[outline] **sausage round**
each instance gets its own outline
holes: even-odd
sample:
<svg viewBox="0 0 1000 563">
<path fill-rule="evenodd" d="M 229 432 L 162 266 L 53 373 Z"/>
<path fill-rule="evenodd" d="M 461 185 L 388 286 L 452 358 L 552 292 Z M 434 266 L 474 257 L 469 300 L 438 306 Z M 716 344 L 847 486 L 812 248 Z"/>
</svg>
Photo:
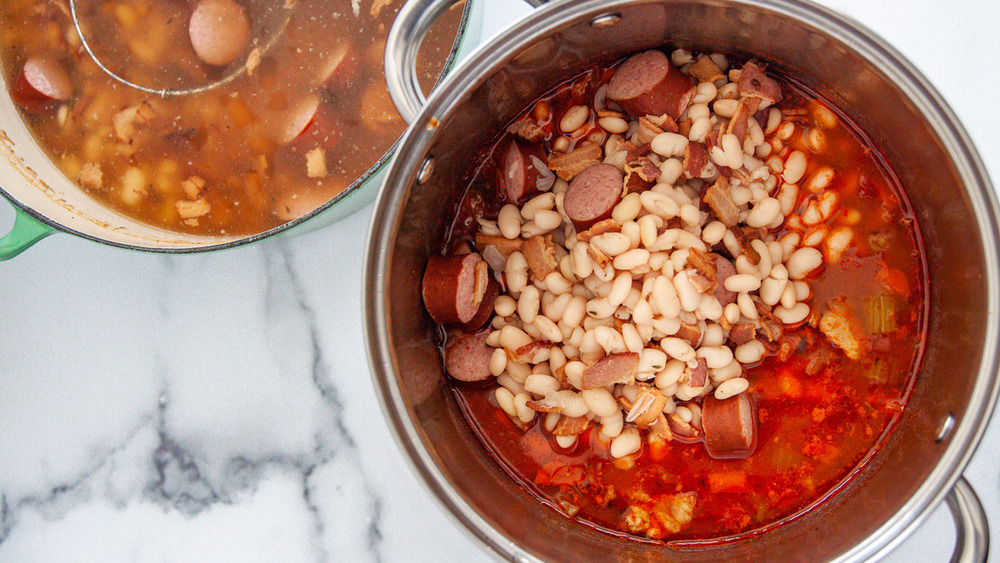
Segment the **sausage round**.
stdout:
<svg viewBox="0 0 1000 563">
<path fill-rule="evenodd" d="M 489 332 L 485 331 L 477 334 L 458 333 L 445 348 L 445 367 L 448 374 L 455 379 L 466 382 L 482 381 L 491 376 L 489 364 L 494 348 L 487 345 L 486 340 Z"/>
<path fill-rule="evenodd" d="M 462 331 L 468 333 L 474 333 L 484 326 L 493 316 L 495 302 L 499 294 L 500 286 L 493 276 L 489 276 L 486 288 L 477 311 L 471 320 L 459 326 Z"/>
<path fill-rule="evenodd" d="M 711 395 L 706 396 L 702 404 L 702 426 L 706 450 L 714 459 L 741 459 L 749 457 L 756 448 L 757 434 L 757 422 L 756 409 L 747 393 L 739 394 L 721 401 Z"/>
<path fill-rule="evenodd" d="M 250 36 L 250 26 L 244 8 L 234 0 L 203 0 L 193 10 L 189 23 L 189 36 L 197 56 L 205 63 L 215 66 L 224 66 L 235 60 L 246 47 Z"/>
<path fill-rule="evenodd" d="M 12 88 L 11 94 L 13 101 L 26 110 L 32 112 L 39 112 L 49 107 L 55 102 L 68 100 L 72 96 L 73 90 L 73 85 L 69 74 L 59 62 L 46 56 L 33 56 L 26 61 Z"/>
<path fill-rule="evenodd" d="M 478 312 L 487 287 L 489 278 L 488 265 L 477 252 L 444 257 L 435 255 L 429 259 L 422 281 L 422 295 L 426 309 L 433 319 L 440 324 L 457 323 L 461 324 L 470 322 Z"/>
<path fill-rule="evenodd" d="M 667 115 L 676 120 L 688 105 L 694 90 L 692 79 L 674 66 L 663 52 L 656 50 L 650 50 L 631 56 L 616 70 L 609 83 L 606 97 L 616 102 L 635 119 L 647 115 Z"/>
<path fill-rule="evenodd" d="M 501 183 L 504 194 L 508 202 L 518 204 L 523 202 L 530 196 L 538 191 L 537 182 L 542 173 L 537 167 L 536 161 L 542 163 L 546 163 L 546 156 L 543 148 L 535 144 L 524 144 L 512 139 L 504 152 L 500 169 Z"/>
<path fill-rule="evenodd" d="M 577 232 L 581 232 L 598 222 L 611 217 L 612 210 L 621 200 L 624 184 L 624 173 L 613 165 L 606 163 L 600 163 L 591 166 L 574 177 L 565 193 L 563 204 L 566 214 L 576 227 Z"/>
</svg>

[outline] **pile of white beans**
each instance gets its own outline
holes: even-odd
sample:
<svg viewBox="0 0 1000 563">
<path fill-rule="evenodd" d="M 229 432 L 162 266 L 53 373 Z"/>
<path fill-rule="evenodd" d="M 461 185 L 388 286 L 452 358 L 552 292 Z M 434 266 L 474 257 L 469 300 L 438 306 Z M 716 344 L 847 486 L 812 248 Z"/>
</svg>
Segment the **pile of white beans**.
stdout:
<svg viewBox="0 0 1000 563">
<path fill-rule="evenodd" d="M 481 233 L 515 239 L 551 233 L 559 268 L 543 279 L 534 279 L 524 255 L 517 250 L 504 259 L 495 247 L 479 249 L 494 269 L 503 272 L 506 288 L 494 303 L 495 314 L 486 343 L 496 348 L 488 367 L 497 380 L 496 401 L 509 416 L 526 425 L 540 415 L 545 428 L 553 432 L 562 417 L 588 417 L 617 459 L 635 454 L 655 434 L 633 424 L 645 402 L 635 400 L 650 391 L 668 398 L 662 412 L 675 415 L 697 428 L 701 423 L 697 399 L 711 393 L 721 400 L 749 390 L 744 367 L 757 364 L 769 353 L 762 336 L 735 347 L 727 342 L 731 325 L 762 322 L 756 299 L 788 328 L 811 318 L 809 275 L 828 261 L 836 261 L 851 242 L 851 229 L 829 232 L 824 224 L 837 208 L 837 193 L 825 190 L 835 171 L 825 167 L 807 176 L 808 155 L 787 141 L 801 138 L 809 151 L 823 149 L 823 128 L 807 128 L 783 117 L 780 108 L 769 107 L 766 128 L 751 117 L 745 143 L 729 133 L 709 153 L 711 162 L 697 179 L 684 172 L 683 158 L 686 145 L 719 131 L 734 114 L 738 95 L 735 83 L 726 78 L 698 84 L 690 105 L 677 121 L 692 120 L 688 135 L 664 132 L 646 139 L 637 122 L 623 117 L 597 115 L 597 110 L 615 109 L 598 90 L 593 107 L 575 106 L 563 115 L 554 147 L 598 141 L 606 162 L 624 167 L 624 154 L 617 149 L 626 138 L 638 145 L 649 144 L 660 174 L 651 190 L 626 194 L 611 214 L 618 228 L 581 242 L 562 205 L 566 180 L 546 181 L 541 192 L 521 206 L 505 205 L 496 222 L 479 219 Z M 761 259 L 755 264 L 746 256 L 733 231 L 701 209 L 700 193 L 720 177 L 720 166 L 743 170 L 731 176 L 729 194 L 739 210 L 739 223 L 766 233 L 750 243 Z M 732 257 L 737 273 L 725 280 L 725 288 L 737 294 L 736 301 L 723 307 L 710 290 L 702 293 L 691 283 L 690 249 L 709 251 L 721 243 Z M 584 370 L 603 356 L 626 352 L 638 353 L 640 360 L 634 381 L 583 391 L 581 382 Z M 702 336 L 696 346 L 676 336 L 683 323 L 698 326 Z M 688 378 L 701 357 L 707 365 L 706 385 L 695 387 Z M 672 61 L 684 70 L 694 61 L 690 52 L 672 52 Z M 571 448 L 577 436 L 555 435 L 559 446 Z M 821 115 L 817 122 L 837 125 L 833 113 Z M 725 73 L 728 63 L 721 54 L 711 56 Z"/>
</svg>

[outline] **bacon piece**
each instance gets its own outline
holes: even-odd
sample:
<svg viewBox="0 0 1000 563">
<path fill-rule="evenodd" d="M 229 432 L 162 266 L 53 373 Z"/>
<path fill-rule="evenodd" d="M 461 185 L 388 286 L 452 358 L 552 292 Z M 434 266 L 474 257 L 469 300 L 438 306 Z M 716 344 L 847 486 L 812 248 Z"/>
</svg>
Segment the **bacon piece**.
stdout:
<svg viewBox="0 0 1000 563">
<path fill-rule="evenodd" d="M 765 107 L 776 104 L 782 100 L 781 88 L 778 82 L 766 75 L 763 67 L 753 61 L 749 61 L 743 67 L 737 82 L 737 88 L 742 97 L 755 96 L 763 100 L 760 106 Z"/>
<path fill-rule="evenodd" d="M 700 357 L 696 359 L 697 364 L 694 368 L 690 368 L 689 378 L 688 382 L 691 387 L 698 388 L 703 387 L 707 381 L 707 359 Z"/>
<path fill-rule="evenodd" d="M 761 102 L 760 98 L 754 97 L 750 97 L 742 99 L 738 102 L 736 111 L 726 128 L 725 131 L 736 136 L 741 144 L 745 142 L 749 127 L 749 120 L 755 113 Z"/>
<path fill-rule="evenodd" d="M 548 162 L 549 168 L 557 175 L 566 181 L 570 181 L 585 170 L 600 162 L 602 151 L 601 146 L 593 143 L 579 146 L 568 153 L 550 158 Z"/>
<path fill-rule="evenodd" d="M 609 218 L 596 223 L 584 231 L 577 233 L 577 240 L 583 242 L 588 242 L 594 237 L 609 232 L 620 232 L 621 228 L 619 224 L 613 219 Z"/>
<path fill-rule="evenodd" d="M 660 169 L 647 157 L 641 157 L 633 163 L 626 162 L 625 167 L 625 187 L 627 192 L 631 193 L 644 191 L 652 187 L 660 175 Z"/>
<path fill-rule="evenodd" d="M 535 235 L 524 241 L 522 245 L 521 250 L 535 279 L 542 280 L 547 276 L 558 268 L 558 262 L 555 255 L 555 246 L 550 235 Z"/>
<path fill-rule="evenodd" d="M 528 115 L 512 123 L 507 129 L 508 132 L 529 141 L 534 142 L 541 140 L 545 134 L 544 129 L 538 125 L 532 117 Z"/>
<path fill-rule="evenodd" d="M 475 234 L 475 245 L 481 254 L 487 246 L 494 246 L 504 259 L 508 258 L 513 252 L 521 250 L 524 240 L 519 238 L 517 239 L 508 239 L 500 235 L 490 235 L 479 232 Z"/>
<path fill-rule="evenodd" d="M 666 416 L 667 422 L 674 438 L 681 443 L 692 444 L 701 441 L 702 435 L 700 430 L 684 420 L 675 412 Z"/>
<path fill-rule="evenodd" d="M 688 342 L 692 347 L 697 348 L 701 341 L 702 335 L 700 328 L 695 324 L 691 324 L 682 322 L 680 327 L 674 336 Z"/>
<path fill-rule="evenodd" d="M 585 417 L 571 417 L 561 416 L 551 433 L 555 436 L 578 436 L 588 429 L 591 423 L 589 419 Z"/>
<path fill-rule="evenodd" d="M 739 346 L 756 338 L 756 325 L 752 323 L 739 323 L 732 326 L 730 329 L 728 338 L 730 343 L 734 346 Z"/>
<path fill-rule="evenodd" d="M 703 196 L 703 200 L 715 214 L 720 221 L 728 227 L 733 227 L 738 223 L 739 217 L 739 210 L 730 196 L 728 179 L 723 177 L 718 179 L 715 183 L 706 190 Z"/>
<path fill-rule="evenodd" d="M 725 78 L 725 76 L 709 55 L 703 53 L 694 64 L 687 68 L 687 73 L 695 78 L 700 82 L 714 82 L 721 78 Z"/>
<path fill-rule="evenodd" d="M 613 383 L 626 383 L 632 381 L 639 363 L 639 354 L 629 352 L 605 356 L 584 370 L 582 381 L 582 389 L 586 390 L 604 387 Z"/>
<path fill-rule="evenodd" d="M 735 302 L 737 297 L 736 293 L 726 289 L 724 286 L 725 280 L 729 277 L 737 273 L 734 265 L 729 260 L 722 256 L 717 254 L 713 254 L 715 260 L 716 276 L 716 280 L 717 286 L 715 290 L 714 295 L 723 307 Z"/>
<path fill-rule="evenodd" d="M 686 145 L 683 162 L 684 170 L 687 174 L 693 178 L 699 178 L 709 163 L 709 152 L 707 147 L 704 143 L 692 141 Z"/>
</svg>

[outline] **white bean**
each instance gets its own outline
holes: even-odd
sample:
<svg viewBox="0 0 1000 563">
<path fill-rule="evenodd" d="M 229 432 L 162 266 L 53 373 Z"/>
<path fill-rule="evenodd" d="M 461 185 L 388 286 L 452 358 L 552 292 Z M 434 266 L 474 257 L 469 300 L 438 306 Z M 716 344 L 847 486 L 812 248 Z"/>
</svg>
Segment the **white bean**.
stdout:
<svg viewBox="0 0 1000 563">
<path fill-rule="evenodd" d="M 534 222 L 538 228 L 544 232 L 548 232 L 557 229 L 562 223 L 562 216 L 557 212 L 552 210 L 544 209 L 536 212 L 534 218 Z"/>
<path fill-rule="evenodd" d="M 675 133 L 665 132 L 659 134 L 653 138 L 650 144 L 651 149 L 656 153 L 664 157 L 683 156 L 689 140 L 682 135 Z"/>
<path fill-rule="evenodd" d="M 508 257 L 505 268 L 504 274 L 507 284 L 508 292 L 512 295 L 519 295 L 521 291 L 528 283 L 528 267 L 526 259 L 520 251 L 515 251 Z"/>
<path fill-rule="evenodd" d="M 716 399 L 721 400 L 725 400 L 745 391 L 749 388 L 749 381 L 744 378 L 734 378 L 722 382 L 716 389 L 714 394 Z"/>
<path fill-rule="evenodd" d="M 527 221 L 534 220 L 538 211 L 545 210 L 552 210 L 555 204 L 555 195 L 551 193 L 543 193 L 534 197 L 528 201 L 521 207 L 520 212 L 522 218 Z"/>
<path fill-rule="evenodd" d="M 656 374 L 654 383 L 658 388 L 663 389 L 675 384 L 678 382 L 685 369 L 685 363 L 677 359 L 670 359 L 662 370 Z"/>
<path fill-rule="evenodd" d="M 514 204 L 506 204 L 501 209 L 498 216 L 497 225 L 504 237 L 508 239 L 515 239 L 519 237 L 521 233 L 521 218 L 520 211 Z"/>
<path fill-rule="evenodd" d="M 733 359 L 733 354 L 731 349 L 723 345 L 718 346 L 703 346 L 697 350 L 697 356 L 705 359 L 707 367 L 711 369 L 715 369 L 724 367 L 730 363 Z"/>
<path fill-rule="evenodd" d="M 526 391 L 535 395 L 544 397 L 561 389 L 561 384 L 557 379 L 549 375 L 533 373 L 527 377 L 524 383 L 524 387 Z"/>
<path fill-rule="evenodd" d="M 620 407 L 611 393 L 607 390 L 603 388 L 585 390 L 580 393 L 589 410 L 599 417 L 603 418 L 613 416 L 615 413 L 620 411 Z"/>
<path fill-rule="evenodd" d="M 634 428 L 628 428 L 621 431 L 621 433 L 611 441 L 609 451 L 613 458 L 622 458 L 637 452 L 641 446 L 641 438 L 638 430 Z"/>
<path fill-rule="evenodd" d="M 589 107 L 582 105 L 577 105 L 569 108 L 563 115 L 560 121 L 560 130 L 567 134 L 577 130 L 585 124 L 589 118 L 590 114 Z"/>
<path fill-rule="evenodd" d="M 631 240 L 628 235 L 618 232 L 609 232 L 591 238 L 590 244 L 605 254 L 610 257 L 614 257 L 628 250 L 631 246 Z"/>
<path fill-rule="evenodd" d="M 753 364 L 760 361 L 766 355 L 766 349 L 760 340 L 753 339 L 737 347 L 734 351 L 734 358 L 740 363 L 745 365 L 749 364 Z"/>
<path fill-rule="evenodd" d="M 526 393 L 520 393 L 514 397 L 514 407 L 516 411 L 518 419 L 525 424 L 530 423 L 535 417 L 536 413 L 534 410 L 527 406 L 527 402 L 531 400 L 531 396 Z"/>
<path fill-rule="evenodd" d="M 790 325 L 796 324 L 805 320 L 808 316 L 810 312 L 809 306 L 804 303 L 798 303 L 789 309 L 783 306 L 776 307 L 773 311 L 774 315 L 785 324 Z"/>
<path fill-rule="evenodd" d="M 788 183 L 795 184 L 799 182 L 805 173 L 807 161 L 804 153 L 797 150 L 791 152 L 784 163 L 784 170 L 782 174 L 783 179 Z"/>
<path fill-rule="evenodd" d="M 761 284 L 759 294 L 763 302 L 771 308 L 779 302 L 788 280 L 786 279 L 775 279 L 768 276 Z"/>
<path fill-rule="evenodd" d="M 534 320 L 533 324 L 538 331 L 540 332 L 542 337 L 551 342 L 558 343 L 563 340 L 563 334 L 556 323 L 547 317 L 542 315 L 537 315 Z"/>
<path fill-rule="evenodd" d="M 756 228 L 762 228 L 768 226 L 778 217 L 781 212 L 781 204 L 777 199 L 770 197 L 766 197 L 754 206 L 747 217 L 746 222 L 749 226 Z"/>
<path fill-rule="evenodd" d="M 662 339 L 660 344 L 664 352 L 673 358 L 685 362 L 693 360 L 697 357 L 694 349 L 687 341 L 674 337 L 668 337 Z"/>
<path fill-rule="evenodd" d="M 606 131 L 613 134 L 621 134 L 626 133 L 629 129 L 629 123 L 623 119 L 613 116 L 609 116 L 605 117 L 598 118 L 598 125 Z"/>
<path fill-rule="evenodd" d="M 741 364 L 735 357 L 735 352 L 734 354 L 734 359 L 728 364 L 722 367 L 709 370 L 709 375 L 712 380 L 717 383 L 741 376 L 743 368 Z"/>
<path fill-rule="evenodd" d="M 505 413 L 512 418 L 517 417 L 517 411 L 514 405 L 514 394 L 505 387 L 498 387 L 494 393 L 495 398 L 498 404 Z"/>
<path fill-rule="evenodd" d="M 760 288 L 761 284 L 760 278 L 750 274 L 736 274 L 725 279 L 724 286 L 729 291 L 740 293 L 748 293 L 756 290 Z"/>
<path fill-rule="evenodd" d="M 802 279 L 821 265 L 823 260 L 823 255 L 819 250 L 809 247 L 796 249 L 789 257 L 785 264 L 789 278 L 795 280 Z"/>
<path fill-rule="evenodd" d="M 517 309 L 518 316 L 526 323 L 532 323 L 539 312 L 540 300 L 540 295 L 538 289 L 533 286 L 527 286 L 522 291 L 518 300 Z"/>
</svg>

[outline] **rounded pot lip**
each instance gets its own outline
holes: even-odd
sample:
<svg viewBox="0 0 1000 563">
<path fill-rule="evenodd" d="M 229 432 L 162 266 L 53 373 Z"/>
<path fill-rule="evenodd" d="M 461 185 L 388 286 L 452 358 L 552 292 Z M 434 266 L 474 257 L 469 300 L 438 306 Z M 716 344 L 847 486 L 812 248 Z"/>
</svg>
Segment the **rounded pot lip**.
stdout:
<svg viewBox="0 0 1000 563">
<path fill-rule="evenodd" d="M 299 217 L 268 230 L 217 243 L 195 244 L 188 246 L 159 247 L 127 243 L 111 240 L 70 227 L 52 219 L 23 203 L 5 188 L 0 185 L 0 194 L 13 206 L 56 232 L 61 232 L 113 247 L 144 252 L 167 254 L 192 254 L 229 249 L 251 244 L 278 235 L 301 225 L 311 219 L 334 209 L 339 205 L 348 205 L 349 201 L 356 199 L 389 165 L 406 132 L 405 131 L 376 162 L 354 181 L 338 194 L 313 210 Z M 484 0 L 466 0 L 455 38 L 444 64 L 442 72 L 436 83 L 435 88 L 443 83 L 449 74 L 456 68 L 461 51 L 466 48 L 467 35 L 476 25 L 472 21 L 474 6 Z M 366 202 L 359 202 L 358 207 L 363 206 Z"/>
<path fill-rule="evenodd" d="M 492 527 L 448 482 L 431 453 L 420 442 L 420 432 L 408 414 L 397 380 L 387 321 L 386 273 L 392 258 L 391 242 L 402 221 L 398 211 L 415 183 L 414 177 L 421 163 L 416 158 L 434 137 L 434 127 L 413 126 L 402 136 L 371 218 L 363 286 L 364 328 L 370 363 L 382 410 L 406 459 L 433 496 L 466 533 L 499 556 L 513 560 L 534 560 L 533 556 Z M 956 115 L 933 86 L 908 60 L 871 30 L 847 16 L 805 0 L 707 0 L 709 4 L 747 6 L 771 11 L 820 29 L 831 38 L 850 47 L 883 72 L 907 93 L 949 152 L 975 210 L 984 249 L 996 249 L 1000 240 L 1000 206 L 982 159 Z M 871 535 L 835 558 L 839 561 L 855 561 L 884 556 L 907 538 L 938 506 L 959 479 L 986 430 L 1000 391 L 998 340 L 1000 336 L 1000 267 L 996 253 L 985 252 L 986 281 L 989 317 L 995 320 L 986 327 L 982 360 L 968 410 L 950 436 L 950 443 L 932 472 L 893 518 Z M 538 8 L 477 49 L 434 92 L 414 122 L 418 125 L 441 119 L 471 89 L 501 66 L 501 61 L 543 31 L 614 10 L 617 5 L 652 3 L 656 0 L 582 0 L 572 3 L 555 2 Z"/>
</svg>

